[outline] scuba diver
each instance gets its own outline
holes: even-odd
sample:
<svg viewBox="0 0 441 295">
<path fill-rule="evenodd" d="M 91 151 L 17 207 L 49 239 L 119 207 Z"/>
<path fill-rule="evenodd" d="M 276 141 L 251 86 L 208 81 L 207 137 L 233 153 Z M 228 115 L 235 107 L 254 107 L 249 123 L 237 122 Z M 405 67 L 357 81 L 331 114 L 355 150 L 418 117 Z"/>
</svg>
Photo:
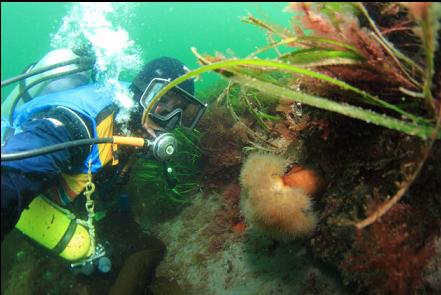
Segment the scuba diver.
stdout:
<svg viewBox="0 0 441 295">
<path fill-rule="evenodd" d="M 117 123 L 115 119 L 120 109 L 116 104 L 115 89 L 90 80 L 94 60 L 86 56 L 82 56 L 68 49 L 59 49 L 49 53 L 38 63 L 19 76 L 2 82 L 2 87 L 18 81 L 18 86 L 2 104 L 1 195 L 1 239 L 15 227 L 32 239 L 75 265 L 83 265 L 104 256 L 105 250 L 101 244 L 95 242 L 93 221 L 94 207 L 92 196 L 95 188 L 92 177 L 105 166 L 113 165 L 120 179 L 126 179 L 132 164 L 139 157 L 154 158 L 165 163 L 175 153 L 177 142 L 170 132 L 177 127 L 191 130 L 197 125 L 207 106 L 194 97 L 194 82 L 191 78 L 172 88 L 161 96 L 156 95 L 173 80 L 189 71 L 182 62 L 170 57 L 161 57 L 146 64 L 131 83 L 118 82 L 124 87 L 130 89 L 135 105 L 126 124 Z M 76 199 L 82 192 L 86 197 L 87 221 L 80 220 L 62 207 Z M 123 125 L 127 127 L 131 137 L 123 136 Z M 171 173 L 172 169 L 165 164 L 164 174 Z"/>
</svg>

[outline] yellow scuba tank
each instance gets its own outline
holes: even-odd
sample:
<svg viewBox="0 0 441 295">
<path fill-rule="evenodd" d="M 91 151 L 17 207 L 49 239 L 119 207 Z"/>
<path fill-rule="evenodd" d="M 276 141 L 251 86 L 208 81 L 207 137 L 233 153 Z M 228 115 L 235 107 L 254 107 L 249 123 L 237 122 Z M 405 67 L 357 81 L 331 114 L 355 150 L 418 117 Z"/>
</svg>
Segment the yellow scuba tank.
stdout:
<svg viewBox="0 0 441 295">
<path fill-rule="evenodd" d="M 90 256 L 93 252 L 91 240 L 88 230 L 82 225 L 77 223 L 74 215 L 67 210 L 61 208 L 57 205 L 40 194 L 30 203 L 29 207 L 23 210 L 20 218 L 16 226 L 21 232 L 44 247 L 54 252 L 61 257 L 69 261 L 76 261 L 84 259 Z"/>
</svg>

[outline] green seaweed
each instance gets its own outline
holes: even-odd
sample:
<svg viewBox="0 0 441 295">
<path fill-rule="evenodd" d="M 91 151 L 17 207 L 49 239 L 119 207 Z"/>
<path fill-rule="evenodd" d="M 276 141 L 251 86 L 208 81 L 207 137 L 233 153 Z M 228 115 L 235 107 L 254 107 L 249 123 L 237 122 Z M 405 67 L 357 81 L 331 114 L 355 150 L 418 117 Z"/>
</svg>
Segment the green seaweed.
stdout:
<svg viewBox="0 0 441 295">
<path fill-rule="evenodd" d="M 153 100 L 156 101 L 169 90 L 175 86 L 188 79 L 210 71 L 217 71 L 228 78 L 240 83 L 246 84 L 246 86 L 260 90 L 275 97 L 285 97 L 301 103 L 326 110 L 336 112 L 354 118 L 395 130 L 399 131 L 425 139 L 431 137 L 435 132 L 436 127 L 435 124 L 431 124 L 425 119 L 408 113 L 396 106 L 392 105 L 361 90 L 346 83 L 320 73 L 296 67 L 282 62 L 256 59 L 249 60 L 230 60 L 209 64 L 189 72 L 182 76 L 174 80 L 161 90 Z M 345 90 L 350 90 L 361 96 L 360 99 L 366 100 L 377 103 L 390 109 L 394 110 L 412 120 L 413 122 L 397 119 L 390 116 L 367 109 L 350 105 L 345 103 L 336 102 L 325 98 L 307 94 L 300 91 L 296 91 L 285 88 L 266 82 L 260 81 L 254 77 L 248 77 L 240 74 L 239 66 L 255 66 L 266 67 L 306 75 L 310 77 L 317 78 L 340 87 Z M 441 138 L 441 133 L 439 130 L 435 133 L 437 138 Z"/>
<path fill-rule="evenodd" d="M 175 173 L 177 183 L 174 188 L 170 188 L 167 183 L 164 176 L 164 164 L 152 159 L 139 159 L 134 168 L 134 177 L 139 181 L 146 183 L 146 189 L 153 192 L 156 195 L 170 202 L 177 204 L 187 204 L 192 202 L 188 197 L 199 190 L 199 186 L 197 182 L 199 175 L 199 163 L 201 156 L 201 151 L 198 145 L 200 134 L 197 130 L 188 131 L 178 128 L 172 132 L 178 141 L 178 148 L 175 156 L 169 162 Z"/>
<path fill-rule="evenodd" d="M 352 51 L 333 50 L 328 48 L 309 48 L 292 52 L 282 55 L 279 59 L 282 61 L 286 61 L 290 63 L 297 66 L 303 65 L 311 67 L 312 66 L 337 65 L 338 64 L 357 64 L 358 62 L 364 60 L 362 56 Z"/>
<path fill-rule="evenodd" d="M 242 20 L 265 29 L 268 34 L 273 34 L 283 39 L 259 49 L 248 56 L 253 58 L 241 59 L 204 58 L 192 47 L 193 52 L 203 66 L 180 77 L 173 81 L 154 98 L 155 101 L 176 85 L 188 79 L 206 72 L 215 71 L 232 82 L 227 92 L 239 91 L 235 96 L 223 95 L 227 100 L 227 107 L 236 121 L 241 121 L 238 110 L 245 108 L 263 130 L 268 130 L 265 120 L 277 120 L 277 118 L 265 110 L 266 104 L 260 103 L 261 93 L 275 101 L 287 98 L 314 107 L 330 111 L 425 139 L 432 137 L 441 139 L 441 133 L 436 125 L 435 111 L 431 89 L 434 66 L 434 51 L 437 26 L 433 25 L 435 18 L 431 12 L 429 18 L 420 20 L 426 60 L 425 69 L 415 63 L 408 57 L 403 54 L 384 38 L 362 3 L 348 4 L 352 8 L 342 3 L 333 4 L 321 3 L 320 10 L 332 20 L 325 25 L 333 26 L 338 30 L 345 26 L 341 11 L 366 18 L 373 31 L 370 42 L 377 42 L 391 59 L 388 70 L 393 79 L 394 72 L 389 69 L 396 69 L 402 72 L 397 74 L 417 89 L 421 89 L 421 93 L 398 86 L 394 90 L 426 102 L 424 107 L 417 103 L 406 104 L 406 111 L 402 102 L 390 102 L 381 97 L 381 89 L 375 95 L 339 79 L 311 69 L 336 65 L 350 67 L 355 64 L 360 68 L 372 69 L 374 65 L 383 66 L 379 63 L 370 63 L 366 59 L 375 57 L 376 48 L 372 50 L 372 57 L 361 54 L 355 46 L 337 39 L 331 39 L 326 36 L 302 35 L 297 36 L 289 30 L 263 22 L 251 16 Z M 294 90 L 278 74 L 290 74 L 292 81 L 306 77 L 327 83 L 339 89 L 338 96 L 348 98 L 351 103 L 336 101 L 335 97 L 323 97 L 298 90 Z M 305 49 L 294 48 L 288 53 L 280 54 L 273 61 L 256 58 L 259 53 L 282 46 L 294 46 L 295 44 L 306 47 Z M 252 96 L 248 89 L 260 90 L 260 95 Z M 429 113 L 429 118 L 420 115 L 423 108 Z M 359 27 L 353 27 L 352 30 L 360 30 L 360 38 L 366 37 Z M 240 91 L 233 89 L 239 84 Z"/>
</svg>

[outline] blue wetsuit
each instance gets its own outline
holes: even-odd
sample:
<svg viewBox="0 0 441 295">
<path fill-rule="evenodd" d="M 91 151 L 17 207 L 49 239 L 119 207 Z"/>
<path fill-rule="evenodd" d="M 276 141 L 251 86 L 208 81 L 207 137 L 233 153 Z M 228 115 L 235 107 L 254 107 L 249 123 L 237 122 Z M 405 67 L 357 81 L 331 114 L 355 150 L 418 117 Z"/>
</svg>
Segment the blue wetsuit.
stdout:
<svg viewBox="0 0 441 295">
<path fill-rule="evenodd" d="M 69 150 L 61 150 L 56 152 L 17 161 L 6 162 L 2 162 L 1 169 L 1 240 L 14 227 L 18 220 L 23 209 L 26 208 L 35 196 L 44 191 L 60 172 L 65 170 L 66 166 L 70 164 L 71 155 Z M 45 119 L 38 119 L 27 122 L 21 126 L 24 131 L 10 138 L 2 149 L 2 153 L 11 153 L 60 143 L 72 140 L 73 138 L 65 125 L 57 126 L 49 120 Z"/>
<path fill-rule="evenodd" d="M 113 102 L 114 90 L 110 89 L 104 90 L 101 84 L 90 84 L 78 88 L 35 98 L 20 108 L 14 116 L 14 127 L 20 127 L 21 132 L 7 139 L 5 144 L 2 148 L 2 153 L 10 153 L 44 147 L 50 145 L 97 136 L 96 119 L 117 110 Z M 32 199 L 52 185 L 61 172 L 74 174 L 87 172 L 87 159 L 92 159 L 92 173 L 95 173 L 103 167 L 98 152 L 98 148 L 95 144 L 93 147 L 87 146 L 76 147 L 25 159 L 14 161 L 1 162 L 1 231 L 2 239 L 15 225 L 18 220 L 23 209 L 28 206 Z"/>
</svg>

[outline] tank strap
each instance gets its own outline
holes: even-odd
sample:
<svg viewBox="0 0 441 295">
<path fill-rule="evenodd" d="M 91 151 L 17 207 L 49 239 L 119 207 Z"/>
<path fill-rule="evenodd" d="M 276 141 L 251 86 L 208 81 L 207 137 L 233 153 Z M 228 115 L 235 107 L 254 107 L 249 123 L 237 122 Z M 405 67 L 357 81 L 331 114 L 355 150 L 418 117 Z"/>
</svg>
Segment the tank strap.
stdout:
<svg viewBox="0 0 441 295">
<path fill-rule="evenodd" d="M 52 250 L 58 255 L 65 250 L 65 249 L 69 243 L 73 236 L 75 232 L 77 227 L 77 223 L 75 219 L 71 219 L 71 220 L 67 229 L 62 238 Z"/>
</svg>

